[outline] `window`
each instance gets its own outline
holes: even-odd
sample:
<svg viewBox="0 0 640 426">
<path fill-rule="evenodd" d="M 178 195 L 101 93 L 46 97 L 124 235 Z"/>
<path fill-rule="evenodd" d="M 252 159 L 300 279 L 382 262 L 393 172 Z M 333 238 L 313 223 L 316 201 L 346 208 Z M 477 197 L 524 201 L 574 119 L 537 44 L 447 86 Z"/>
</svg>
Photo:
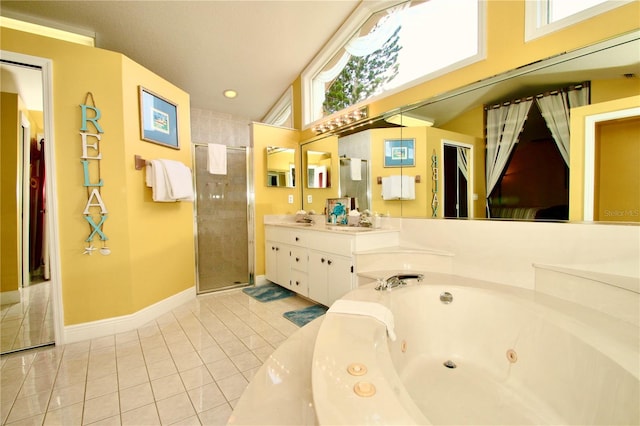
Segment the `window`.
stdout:
<svg viewBox="0 0 640 426">
<path fill-rule="evenodd" d="M 363 2 L 361 7 L 320 54 L 303 74 L 303 87 L 304 119 L 307 124 L 377 96 L 401 90 L 477 60 L 482 56 L 483 4 L 478 0 L 432 0 L 428 1 L 412 0 L 382 10 L 362 12 L 371 2 Z"/>
<path fill-rule="evenodd" d="M 633 1 L 634 0 L 531 0 L 526 2 L 526 10 L 525 41 L 529 41 L 598 15 Z"/>
</svg>

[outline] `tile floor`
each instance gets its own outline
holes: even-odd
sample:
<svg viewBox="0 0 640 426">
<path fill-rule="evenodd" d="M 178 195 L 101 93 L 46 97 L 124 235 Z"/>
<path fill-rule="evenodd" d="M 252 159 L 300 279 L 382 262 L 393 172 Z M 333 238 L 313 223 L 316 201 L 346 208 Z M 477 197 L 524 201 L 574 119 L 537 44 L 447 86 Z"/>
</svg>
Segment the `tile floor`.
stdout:
<svg viewBox="0 0 640 426">
<path fill-rule="evenodd" d="M 313 303 L 299 297 L 291 297 L 267 303 L 258 302 L 238 289 L 226 292 L 200 296 L 141 328 L 128 332 L 65 345 L 1 356 L 1 425 L 173 425 L 210 425 L 225 424 L 236 402 L 257 370 L 279 344 L 299 328 L 281 316 L 283 312 L 307 307 Z"/>
<path fill-rule="evenodd" d="M 1 305 L 0 312 L 0 353 L 31 346 L 35 346 L 55 340 L 54 334 L 52 313 L 50 309 L 50 282 L 46 281 L 32 284 L 21 290 L 21 303 Z"/>
</svg>

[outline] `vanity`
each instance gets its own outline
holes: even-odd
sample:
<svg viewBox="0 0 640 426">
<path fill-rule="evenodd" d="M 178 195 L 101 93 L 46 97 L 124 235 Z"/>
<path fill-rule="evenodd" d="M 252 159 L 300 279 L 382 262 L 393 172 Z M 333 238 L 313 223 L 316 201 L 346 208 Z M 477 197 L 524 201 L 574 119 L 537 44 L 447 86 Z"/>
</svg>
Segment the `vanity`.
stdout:
<svg viewBox="0 0 640 426">
<path fill-rule="evenodd" d="M 357 286 L 357 274 L 354 253 L 359 251 L 376 249 L 386 247 L 397 246 L 399 241 L 399 230 L 391 229 L 377 229 L 319 224 L 300 224 L 293 222 L 265 223 L 265 256 L 266 278 L 270 281 L 280 285 L 316 302 L 328 306 Z"/>
</svg>

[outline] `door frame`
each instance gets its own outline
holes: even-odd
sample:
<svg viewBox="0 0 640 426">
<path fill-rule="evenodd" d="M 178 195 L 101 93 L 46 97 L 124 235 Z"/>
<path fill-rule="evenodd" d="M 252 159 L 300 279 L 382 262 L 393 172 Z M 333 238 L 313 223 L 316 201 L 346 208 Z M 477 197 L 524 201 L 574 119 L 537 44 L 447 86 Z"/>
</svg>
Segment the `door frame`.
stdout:
<svg viewBox="0 0 640 426">
<path fill-rule="evenodd" d="M 474 146 L 471 144 L 445 139 L 441 139 L 441 147 L 442 171 L 439 177 L 442 182 L 442 190 L 440 194 L 440 203 L 443 207 L 441 211 L 442 213 L 442 217 L 444 217 L 445 194 L 444 187 L 445 189 L 444 160 L 444 153 L 445 145 L 469 149 L 468 168 L 467 191 L 467 208 L 468 218 L 474 218 L 474 204 L 473 200 L 474 176 Z"/>
<path fill-rule="evenodd" d="M 53 63 L 50 59 L 2 50 L 0 50 L 0 58 L 7 61 L 40 67 L 42 72 L 43 108 L 43 117 L 44 133 L 47 144 L 44 154 L 46 169 L 45 189 L 47 196 L 45 201 L 46 221 L 45 226 L 47 230 L 49 248 L 51 304 L 53 309 L 53 324 L 55 345 L 64 345 L 64 338 L 63 307 L 61 281 L 60 249 L 58 217 L 57 191 L 55 153 L 55 146 L 53 95 Z"/>
</svg>

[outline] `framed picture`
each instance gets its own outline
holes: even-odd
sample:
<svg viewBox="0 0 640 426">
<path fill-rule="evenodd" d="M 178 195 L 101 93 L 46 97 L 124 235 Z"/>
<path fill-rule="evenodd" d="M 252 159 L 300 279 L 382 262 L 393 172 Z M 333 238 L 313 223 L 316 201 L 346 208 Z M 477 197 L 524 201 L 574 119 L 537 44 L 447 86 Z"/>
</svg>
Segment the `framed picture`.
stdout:
<svg viewBox="0 0 640 426">
<path fill-rule="evenodd" d="M 388 140 L 384 140 L 384 167 L 398 167 L 415 166 L 415 139 L 392 139 Z"/>
<path fill-rule="evenodd" d="M 177 105 L 166 99 L 148 90 L 139 85 L 140 116 L 141 124 L 141 139 L 146 141 L 163 145 L 175 149 L 180 149 L 179 146 L 177 120 Z"/>
<path fill-rule="evenodd" d="M 350 211 L 350 203 L 351 199 L 347 197 L 341 198 L 328 198 L 326 201 L 327 223 L 329 224 L 346 225 L 348 222 L 348 215 Z"/>
</svg>

